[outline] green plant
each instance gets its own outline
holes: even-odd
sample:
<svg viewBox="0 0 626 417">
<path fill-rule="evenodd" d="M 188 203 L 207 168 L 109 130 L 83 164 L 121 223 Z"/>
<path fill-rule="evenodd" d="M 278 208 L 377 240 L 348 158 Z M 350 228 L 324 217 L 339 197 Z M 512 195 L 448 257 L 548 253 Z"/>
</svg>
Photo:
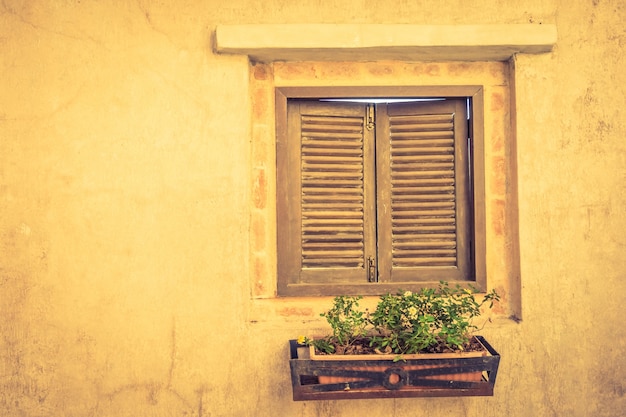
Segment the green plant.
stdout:
<svg viewBox="0 0 626 417">
<path fill-rule="evenodd" d="M 320 315 L 325 318 L 332 328 L 332 335 L 325 338 L 312 340 L 307 338 L 304 340 L 308 344 L 313 344 L 317 350 L 326 353 L 345 353 L 354 342 L 366 336 L 368 323 L 366 312 L 359 310 L 359 301 L 363 298 L 359 296 L 339 296 L 334 298 L 332 308 Z"/>
<path fill-rule="evenodd" d="M 399 292 L 394 295 L 389 294 L 382 296 L 375 311 L 368 318 L 374 330 L 370 343 L 376 350 L 399 354 L 408 354 L 429 351 L 445 351 L 466 350 L 471 338 L 471 332 L 477 328 L 471 321 L 482 313 L 480 309 L 487 302 L 491 308 L 493 301 L 499 300 L 498 294 L 493 290 L 485 295 L 480 303 L 475 298 L 477 290 L 473 288 L 463 288 L 458 285 L 452 288 L 445 282 L 441 282 L 437 289 L 427 288 L 415 293 L 409 291 Z"/>
<path fill-rule="evenodd" d="M 499 301 L 499 296 L 495 290 L 489 291 L 479 303 L 475 296 L 478 292 L 475 288 L 452 287 L 442 281 L 437 288 L 426 288 L 414 293 L 410 291 L 399 291 L 395 294 L 382 295 L 374 312 L 358 310 L 360 297 L 339 296 L 334 299 L 332 308 L 321 315 L 326 318 L 332 329 L 332 335 L 314 340 L 306 338 L 306 344 L 313 344 L 318 351 L 329 354 L 362 353 L 392 353 L 397 355 L 425 352 L 438 352 L 471 350 L 471 333 L 478 328 L 471 321 L 481 314 L 481 307 L 487 305 L 490 309 L 495 301 Z"/>
</svg>

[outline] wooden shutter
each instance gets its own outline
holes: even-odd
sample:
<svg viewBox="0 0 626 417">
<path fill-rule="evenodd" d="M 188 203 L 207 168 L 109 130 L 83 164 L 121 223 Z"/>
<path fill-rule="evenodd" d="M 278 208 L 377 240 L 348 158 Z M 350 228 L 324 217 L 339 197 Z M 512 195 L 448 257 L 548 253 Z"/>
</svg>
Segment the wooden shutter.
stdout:
<svg viewBox="0 0 626 417">
<path fill-rule="evenodd" d="M 443 280 L 451 281 L 472 279 L 470 239 L 471 233 L 471 215 L 468 155 L 467 111 L 466 100 L 452 99 L 443 101 L 380 105 L 377 114 L 377 124 L 379 223 L 379 269 L 381 281 L 401 282 Z"/>
<path fill-rule="evenodd" d="M 366 258 L 375 256 L 375 223 L 374 134 L 365 127 L 364 121 L 366 106 L 362 104 L 352 104 L 294 100 L 288 103 L 288 145 L 277 147 L 279 164 L 279 204 L 278 208 L 279 274 L 287 278 L 287 286 L 304 285 L 362 283 L 367 283 Z M 286 154 L 286 162 L 280 162 Z"/>
</svg>

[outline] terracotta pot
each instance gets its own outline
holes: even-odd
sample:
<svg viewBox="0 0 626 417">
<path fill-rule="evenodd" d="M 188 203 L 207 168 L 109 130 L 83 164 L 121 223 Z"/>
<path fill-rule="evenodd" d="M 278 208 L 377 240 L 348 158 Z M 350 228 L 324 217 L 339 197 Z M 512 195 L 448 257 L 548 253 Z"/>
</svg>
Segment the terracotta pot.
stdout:
<svg viewBox="0 0 626 417">
<path fill-rule="evenodd" d="M 387 382 L 393 386 L 401 384 L 403 373 L 407 371 L 434 369 L 440 369 L 446 365 L 406 365 L 406 361 L 460 358 L 473 358 L 487 356 L 488 350 L 481 344 L 483 349 L 479 351 L 446 353 L 414 354 L 401 355 L 393 354 L 359 355 L 334 355 L 318 354 L 313 346 L 309 346 L 309 351 L 308 355 L 311 360 L 338 361 L 365 361 L 370 360 L 391 361 L 394 365 L 387 364 L 380 366 L 348 366 L 342 368 L 346 370 L 359 371 L 363 371 L 386 372 L 389 368 Z M 433 375 L 424 375 L 422 378 L 429 380 L 450 381 L 480 381 L 482 378 L 482 372 L 466 372 L 462 373 Z M 328 376 L 320 375 L 318 378 L 320 384 L 346 383 L 366 380 L 367 378 L 335 376 Z M 403 384 L 397 389 L 409 389 L 413 387 Z M 386 389 L 382 385 L 379 389 Z M 403 359 L 397 360 L 400 356 Z"/>
</svg>

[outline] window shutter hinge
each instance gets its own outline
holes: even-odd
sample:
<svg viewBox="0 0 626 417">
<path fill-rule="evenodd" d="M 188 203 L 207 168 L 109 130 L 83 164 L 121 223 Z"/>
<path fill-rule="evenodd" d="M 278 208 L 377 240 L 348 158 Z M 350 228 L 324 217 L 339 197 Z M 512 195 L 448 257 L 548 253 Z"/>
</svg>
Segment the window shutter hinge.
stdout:
<svg viewBox="0 0 626 417">
<path fill-rule="evenodd" d="M 375 109 L 374 104 L 369 104 L 367 105 L 366 116 L 366 127 L 369 131 L 370 130 L 374 129 L 375 125 Z"/>
<path fill-rule="evenodd" d="M 374 260 L 372 256 L 368 257 L 368 282 L 378 282 L 378 279 L 376 271 L 376 266 Z"/>
</svg>

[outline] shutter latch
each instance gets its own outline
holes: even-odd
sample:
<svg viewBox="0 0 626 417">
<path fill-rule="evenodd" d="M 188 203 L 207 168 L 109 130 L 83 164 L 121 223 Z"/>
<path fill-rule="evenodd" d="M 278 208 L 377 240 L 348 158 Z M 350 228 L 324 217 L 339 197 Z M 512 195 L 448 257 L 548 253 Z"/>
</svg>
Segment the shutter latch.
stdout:
<svg viewBox="0 0 626 417">
<path fill-rule="evenodd" d="M 366 127 L 369 131 L 370 130 L 374 129 L 375 125 L 375 109 L 374 104 L 369 104 L 367 105 L 366 116 Z"/>
<path fill-rule="evenodd" d="M 372 256 L 368 257 L 368 282 L 378 282 L 378 279 L 376 271 L 376 267 L 374 259 Z"/>
</svg>

